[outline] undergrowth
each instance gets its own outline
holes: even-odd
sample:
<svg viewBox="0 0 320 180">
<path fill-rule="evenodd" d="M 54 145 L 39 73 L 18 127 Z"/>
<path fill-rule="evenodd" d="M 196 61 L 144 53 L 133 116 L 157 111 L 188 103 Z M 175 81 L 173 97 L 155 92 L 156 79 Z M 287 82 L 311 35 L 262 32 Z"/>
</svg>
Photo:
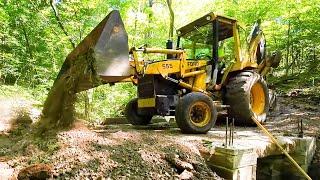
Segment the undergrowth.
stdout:
<svg viewBox="0 0 320 180">
<path fill-rule="evenodd" d="M 132 99 L 136 96 L 136 87 L 130 83 L 120 83 L 112 86 L 108 85 L 103 85 L 96 88 L 88 92 L 83 92 L 78 94 L 78 99 L 76 103 L 76 111 L 79 118 L 87 119 L 91 122 L 98 123 L 103 120 L 107 117 L 116 117 L 123 116 L 126 104 Z M 85 109 L 85 98 L 89 98 L 89 116 L 86 118 Z"/>
<path fill-rule="evenodd" d="M 76 111 L 76 117 L 81 119 L 85 119 L 91 123 L 99 123 L 103 121 L 107 117 L 116 117 L 123 116 L 124 109 L 127 103 L 136 96 L 136 87 L 131 83 L 120 83 L 111 86 L 107 84 L 108 85 L 102 85 L 96 88 L 86 91 L 77 94 Z M 30 89 L 22 86 L 16 85 L 11 86 L 9 85 L 0 85 L 0 99 L 16 99 L 28 101 L 32 102 L 33 108 L 36 108 L 42 111 L 43 105 L 49 90 L 48 85 L 39 86 L 35 89 Z M 89 102 L 88 110 L 89 112 L 87 117 L 85 110 L 86 98 L 88 98 Z"/>
</svg>

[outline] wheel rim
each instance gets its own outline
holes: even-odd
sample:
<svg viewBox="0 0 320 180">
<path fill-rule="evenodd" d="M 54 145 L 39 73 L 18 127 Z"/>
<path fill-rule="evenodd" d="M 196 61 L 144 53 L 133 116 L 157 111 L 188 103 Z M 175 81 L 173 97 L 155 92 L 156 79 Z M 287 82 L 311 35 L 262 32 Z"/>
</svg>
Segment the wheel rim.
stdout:
<svg viewBox="0 0 320 180">
<path fill-rule="evenodd" d="M 261 83 L 255 83 L 251 89 L 250 94 L 250 102 L 252 111 L 257 115 L 260 115 L 264 113 L 265 109 L 265 95 L 263 87 Z"/>
<path fill-rule="evenodd" d="M 195 126 L 202 127 L 206 126 L 209 122 L 211 118 L 211 113 L 209 105 L 204 102 L 195 102 L 190 108 L 189 112 L 189 116 L 191 121 Z"/>
</svg>

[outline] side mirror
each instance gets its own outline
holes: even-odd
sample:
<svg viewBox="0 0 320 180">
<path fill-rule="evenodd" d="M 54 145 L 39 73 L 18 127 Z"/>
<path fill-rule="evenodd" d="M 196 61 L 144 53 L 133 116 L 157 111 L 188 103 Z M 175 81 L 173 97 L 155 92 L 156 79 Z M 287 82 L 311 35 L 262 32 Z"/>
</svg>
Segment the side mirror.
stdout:
<svg viewBox="0 0 320 180">
<path fill-rule="evenodd" d="M 257 48 L 256 55 L 258 65 L 259 64 L 261 63 L 264 58 L 265 60 L 266 52 L 266 42 L 264 36 L 262 37 L 261 38 L 258 43 Z"/>
</svg>

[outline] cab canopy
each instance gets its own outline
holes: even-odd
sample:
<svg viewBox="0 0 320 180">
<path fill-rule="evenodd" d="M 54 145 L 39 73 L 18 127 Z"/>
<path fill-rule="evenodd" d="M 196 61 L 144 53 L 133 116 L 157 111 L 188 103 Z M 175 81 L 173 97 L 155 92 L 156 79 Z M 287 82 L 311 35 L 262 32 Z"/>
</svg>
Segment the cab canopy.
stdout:
<svg viewBox="0 0 320 180">
<path fill-rule="evenodd" d="M 207 41 L 211 41 L 213 36 L 214 29 L 216 29 L 219 41 L 229 38 L 233 36 L 233 26 L 237 21 L 234 19 L 224 16 L 217 15 L 212 12 L 211 12 L 206 15 L 184 26 L 177 30 L 177 33 L 179 37 L 184 37 L 188 36 L 189 39 L 193 39 L 196 40 L 200 38 L 203 39 L 203 35 L 207 36 Z M 213 22 L 217 21 L 216 22 L 218 23 L 212 23 Z M 210 22 L 212 25 L 209 25 Z M 205 28 L 200 28 L 200 27 L 204 27 Z M 216 27 L 212 26 L 216 25 Z"/>
</svg>

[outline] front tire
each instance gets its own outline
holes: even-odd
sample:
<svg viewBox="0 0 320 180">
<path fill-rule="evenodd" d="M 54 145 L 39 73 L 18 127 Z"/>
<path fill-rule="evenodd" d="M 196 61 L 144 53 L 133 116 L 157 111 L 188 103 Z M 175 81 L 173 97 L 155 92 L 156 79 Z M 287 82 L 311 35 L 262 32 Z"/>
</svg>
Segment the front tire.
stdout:
<svg viewBox="0 0 320 180">
<path fill-rule="evenodd" d="M 152 116 L 144 115 L 140 115 L 137 113 L 138 107 L 138 99 L 136 98 L 134 99 L 132 99 L 127 105 L 125 111 L 125 115 L 128 121 L 133 125 L 146 125 L 150 123 L 152 118 Z"/>
<path fill-rule="evenodd" d="M 203 133 L 207 133 L 214 125 L 216 121 L 217 117 L 217 111 L 213 101 L 210 97 L 202 93 L 196 92 L 192 92 L 182 97 L 176 107 L 175 113 L 176 123 L 183 133 L 192 133 L 196 134 Z"/>
<path fill-rule="evenodd" d="M 249 71 L 244 71 L 239 73 L 235 76 L 230 78 L 228 84 L 226 85 L 225 104 L 230 105 L 230 107 L 228 110 L 228 115 L 236 119 L 235 123 L 239 125 L 253 125 L 255 124 L 251 118 L 253 115 L 260 121 L 258 122 L 265 123 L 266 119 L 269 109 L 269 105 L 268 90 L 267 85 L 264 79 L 257 73 Z"/>
</svg>

